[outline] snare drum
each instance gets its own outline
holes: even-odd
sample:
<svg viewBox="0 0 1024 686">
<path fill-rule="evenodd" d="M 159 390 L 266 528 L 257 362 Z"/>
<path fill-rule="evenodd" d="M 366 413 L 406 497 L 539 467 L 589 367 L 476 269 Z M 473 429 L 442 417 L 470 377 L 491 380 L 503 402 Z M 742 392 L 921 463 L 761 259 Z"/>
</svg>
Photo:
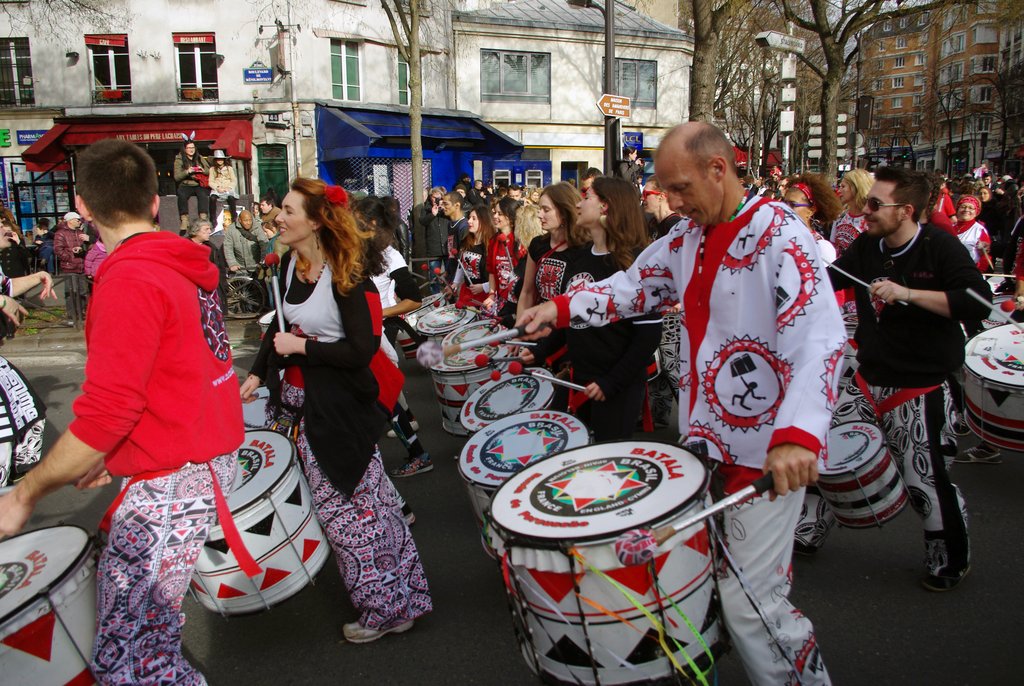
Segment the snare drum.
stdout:
<svg viewBox="0 0 1024 686">
<path fill-rule="evenodd" d="M 965 401 L 964 409 L 968 425 L 980 438 L 996 446 L 1015 451 L 1024 451 L 1024 333 L 1012 325 L 1006 324 L 980 333 L 969 341 L 966 354 L 964 383 Z"/>
<path fill-rule="evenodd" d="M 416 331 L 428 340 L 439 343 L 449 334 L 477 319 L 476 313 L 466 308 L 458 308 L 453 305 L 446 305 L 426 312 L 419 316 L 416 323 Z"/>
<path fill-rule="evenodd" d="M 710 477 L 698 458 L 680 447 L 663 443 L 630 441 L 576 448 L 536 462 L 508 479 L 493 496 L 490 513 L 490 536 L 503 564 L 516 633 L 528 665 L 546 681 L 576 684 L 640 684 L 672 676 L 674 667 L 661 648 L 657 634 L 664 629 L 676 661 L 689 672 L 689 659 L 704 671 L 722 648 L 722 629 L 713 600 L 713 562 L 707 527 L 702 523 L 680 532 L 658 547 L 652 564 L 623 566 L 615 552 L 618 535 L 639 527 L 656 527 L 677 522 L 703 508 Z M 656 626 L 636 606 L 642 605 L 664 626 Z M 571 545 L 580 557 L 567 553 Z M 612 582 L 627 589 L 629 597 Z"/>
<path fill-rule="evenodd" d="M 539 460 L 562 451 L 587 445 L 590 440 L 588 429 L 580 420 L 571 415 L 555 411 L 537 410 L 513 415 L 496 421 L 474 434 L 465 445 L 460 455 L 459 466 L 478 523 L 482 526 L 485 514 L 494 491 L 512 475 Z"/>
<path fill-rule="evenodd" d="M 75 526 L 58 526 L 25 533 L 0 543 L 0 672 L 3 682 L 11 685 L 94 684 L 89 666 L 95 635 L 96 611 L 96 553 L 86 532 Z"/>
<path fill-rule="evenodd" d="M 461 411 L 460 418 L 461 424 L 471 432 L 479 431 L 493 422 L 524 412 L 543 409 L 549 407 L 554 393 L 553 386 L 549 381 L 530 374 L 522 374 L 495 381 L 488 381 L 475 391 L 466 401 Z"/>
<path fill-rule="evenodd" d="M 244 543 L 263 570 L 261 575 L 251 579 L 242 572 L 219 527 L 213 527 L 197 562 L 192 587 L 199 602 L 209 609 L 227 615 L 263 610 L 292 596 L 305 587 L 322 568 L 329 555 L 329 546 L 313 511 L 311 494 L 298 465 L 294 445 L 286 438 L 272 431 L 247 431 L 238 455 L 238 469 L 234 487 L 226 499 Z"/>
<path fill-rule="evenodd" d="M 818 488 L 831 507 L 837 521 L 846 527 L 859 528 L 879 526 L 895 517 L 907 505 L 908 495 L 898 468 L 887 449 L 883 433 L 877 425 L 860 421 L 839 423 L 830 429 L 828 437 L 828 456 L 826 465 L 819 464 Z"/>
<path fill-rule="evenodd" d="M 993 313 L 997 311 L 1002 312 L 1001 307 L 1004 302 L 1010 301 L 1014 300 L 1015 295 L 1003 294 L 993 296 L 992 301 L 992 309 L 990 314 L 980 322 L 983 330 L 987 330 L 999 327 L 1005 325 L 1007 321 Z"/>
<path fill-rule="evenodd" d="M 447 357 L 439 364 L 431 368 L 434 387 L 441 413 L 443 430 L 450 434 L 458 436 L 468 436 L 472 432 L 459 422 L 463 406 L 470 396 L 490 379 L 492 370 L 488 365 L 478 366 L 475 359 L 482 354 L 491 357 L 508 354 L 508 348 L 504 346 L 486 346 L 470 349 Z M 442 340 L 443 346 L 465 343 L 498 331 L 504 327 L 492 321 L 481 321 L 466 325 L 451 333 Z"/>
<path fill-rule="evenodd" d="M 266 386 L 261 386 L 254 392 L 255 400 L 249 403 L 243 403 L 242 407 L 244 424 L 246 429 L 259 429 L 267 426 L 266 411 L 266 407 L 269 396 L 269 391 Z"/>
</svg>

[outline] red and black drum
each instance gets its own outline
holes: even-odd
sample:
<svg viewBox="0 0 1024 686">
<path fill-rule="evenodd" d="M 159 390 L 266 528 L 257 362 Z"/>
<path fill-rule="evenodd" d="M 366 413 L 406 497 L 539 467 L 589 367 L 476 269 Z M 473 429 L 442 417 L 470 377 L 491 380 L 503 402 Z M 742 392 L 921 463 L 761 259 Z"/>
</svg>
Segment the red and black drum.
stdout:
<svg viewBox="0 0 1024 686">
<path fill-rule="evenodd" d="M 827 500 L 838 522 L 846 527 L 861 528 L 880 526 L 898 515 L 908 502 L 908 494 L 898 468 L 888 451 L 882 430 L 875 424 L 859 421 L 839 423 L 830 429 L 828 437 L 828 455 L 826 464 L 819 463 L 819 476 L 817 486 L 821 496 Z"/>
<path fill-rule="evenodd" d="M 460 421 L 463 406 L 473 393 L 490 380 L 493 369 L 488 365 L 477 365 L 477 359 L 481 354 L 488 358 L 510 354 L 507 346 L 493 345 L 470 349 L 445 357 L 441 363 L 431 367 L 431 374 L 442 417 L 442 429 L 453 436 L 469 436 L 473 430 L 466 427 Z M 477 321 L 461 327 L 444 338 L 441 345 L 446 346 L 467 343 L 503 329 L 501 325 L 492 321 Z"/>
<path fill-rule="evenodd" d="M 1024 451 L 1024 333 L 1010 323 L 980 333 L 968 342 L 964 370 L 965 414 L 968 425 L 979 437 L 993 445 L 1015 451 Z"/>
<path fill-rule="evenodd" d="M 461 411 L 460 420 L 462 426 L 472 432 L 479 431 L 494 422 L 520 413 L 543 409 L 549 407 L 554 394 L 553 384 L 543 378 L 529 374 L 521 374 L 496 380 L 489 380 L 477 389 L 466 401 Z"/>
</svg>

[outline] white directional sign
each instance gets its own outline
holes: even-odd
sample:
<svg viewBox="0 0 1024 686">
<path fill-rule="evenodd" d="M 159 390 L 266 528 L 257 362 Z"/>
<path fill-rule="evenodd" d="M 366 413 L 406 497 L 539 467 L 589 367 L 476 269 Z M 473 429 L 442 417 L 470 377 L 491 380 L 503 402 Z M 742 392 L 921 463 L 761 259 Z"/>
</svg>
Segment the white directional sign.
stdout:
<svg viewBox="0 0 1024 686">
<path fill-rule="evenodd" d="M 805 49 L 805 40 L 775 31 L 767 31 L 756 34 L 755 39 L 759 45 L 775 50 L 802 54 Z"/>
</svg>

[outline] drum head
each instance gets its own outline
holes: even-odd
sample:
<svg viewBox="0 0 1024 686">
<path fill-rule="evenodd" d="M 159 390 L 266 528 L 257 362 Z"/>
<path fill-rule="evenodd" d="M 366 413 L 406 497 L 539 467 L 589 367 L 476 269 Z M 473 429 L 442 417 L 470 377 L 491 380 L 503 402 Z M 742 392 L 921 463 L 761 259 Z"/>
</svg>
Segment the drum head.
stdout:
<svg viewBox="0 0 1024 686">
<path fill-rule="evenodd" d="M 453 355 L 446 356 L 442 362 L 433 368 L 443 371 L 458 371 L 480 367 L 476 362 L 476 358 L 483 353 L 489 358 L 495 356 L 499 350 L 507 349 L 500 345 L 495 345 L 469 349 Z M 503 330 L 505 327 L 493 321 L 478 321 L 463 326 L 445 336 L 442 342 L 442 346 L 464 344 Z"/>
<path fill-rule="evenodd" d="M 842 317 L 848 338 L 852 339 L 857 328 L 859 321 L 858 317 L 856 313 L 844 313 Z"/>
<path fill-rule="evenodd" d="M 825 474 L 838 474 L 852 471 L 864 464 L 886 449 L 884 437 L 881 430 L 876 424 L 856 421 L 838 424 L 829 430 L 828 439 L 828 462 L 823 466 L 819 461 L 819 472 Z"/>
<path fill-rule="evenodd" d="M 259 325 L 265 328 L 269 326 L 273 321 L 276 316 L 276 310 L 271 310 L 265 314 L 260 317 L 258 321 Z"/>
<path fill-rule="evenodd" d="M 675 445 L 652 442 L 624 441 L 577 448 L 542 460 L 512 476 L 495 492 L 490 511 L 494 525 L 513 537 L 546 542 L 613 538 L 624 531 L 643 526 L 655 526 L 678 513 L 696 498 L 703 497 L 709 482 L 709 473 L 693 454 Z"/>
<path fill-rule="evenodd" d="M 75 566 L 89 545 L 89 536 L 83 529 L 72 526 L 58 526 L 25 533 L 0 543 L 0 623 L 5 623 L 9 616 L 18 612 L 24 605 L 45 592 Z"/>
<path fill-rule="evenodd" d="M 994 296 L 992 301 L 994 310 L 991 314 L 981 321 L 981 325 L 984 330 L 989 330 L 1006 324 L 1005 320 L 995 314 L 995 310 L 1001 311 L 1000 306 L 1005 302 L 1014 299 L 1015 296 L 1004 294 Z"/>
<path fill-rule="evenodd" d="M 246 431 L 244 440 L 239 449 L 237 459 L 239 467 L 232 492 L 228 495 L 227 500 L 231 510 L 236 511 L 245 507 L 272 489 L 277 482 L 285 475 L 291 466 L 294 455 L 294 447 L 290 440 L 273 431 L 266 430 Z"/>
<path fill-rule="evenodd" d="M 516 414 L 497 421 L 474 434 L 464 447 L 460 456 L 460 471 L 467 480 L 494 489 L 512 475 L 543 458 L 570 449 L 585 446 L 589 441 L 589 434 L 586 426 L 572 415 L 551 411 L 536 411 Z"/>
<path fill-rule="evenodd" d="M 423 313 L 417 320 L 416 327 L 418 332 L 428 337 L 438 336 L 450 332 L 458 327 L 470 322 L 477 316 L 470 310 L 457 308 L 452 304 Z"/>
<path fill-rule="evenodd" d="M 1024 393 L 1024 333 L 1009 324 L 986 330 L 973 338 L 967 344 L 965 365 L 968 371 L 985 380 L 1020 388 Z"/>
<path fill-rule="evenodd" d="M 269 390 L 264 386 L 258 387 L 254 395 L 256 399 L 249 403 L 242 404 L 243 414 L 243 419 L 246 429 L 252 429 L 261 428 L 267 426 L 266 411 L 266 407 L 269 396 Z"/>
<path fill-rule="evenodd" d="M 552 383 L 528 374 L 522 374 L 496 381 L 489 381 L 471 395 L 462 409 L 461 422 L 467 429 L 478 430 L 494 422 L 519 413 L 532 411 L 546 407 L 553 395 Z"/>
</svg>

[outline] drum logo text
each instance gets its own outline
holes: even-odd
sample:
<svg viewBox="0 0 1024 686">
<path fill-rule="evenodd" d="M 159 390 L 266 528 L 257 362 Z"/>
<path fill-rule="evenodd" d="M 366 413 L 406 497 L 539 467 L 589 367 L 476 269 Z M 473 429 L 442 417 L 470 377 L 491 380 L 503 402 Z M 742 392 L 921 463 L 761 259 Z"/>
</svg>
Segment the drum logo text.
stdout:
<svg viewBox="0 0 1024 686">
<path fill-rule="evenodd" d="M 685 478 L 685 474 L 682 470 L 682 467 L 676 459 L 666 453 L 655 451 L 646 451 L 640 448 L 634 448 L 631 452 L 632 455 L 637 455 L 647 457 L 658 461 L 667 469 L 669 481 L 679 478 Z"/>
<path fill-rule="evenodd" d="M 28 587 L 32 578 L 41 573 L 45 569 L 48 559 L 42 551 L 34 550 L 26 555 L 26 561 L 31 563 L 31 571 L 25 562 L 17 562 L 0 564 L 0 599 L 15 588 L 22 589 Z"/>
</svg>

